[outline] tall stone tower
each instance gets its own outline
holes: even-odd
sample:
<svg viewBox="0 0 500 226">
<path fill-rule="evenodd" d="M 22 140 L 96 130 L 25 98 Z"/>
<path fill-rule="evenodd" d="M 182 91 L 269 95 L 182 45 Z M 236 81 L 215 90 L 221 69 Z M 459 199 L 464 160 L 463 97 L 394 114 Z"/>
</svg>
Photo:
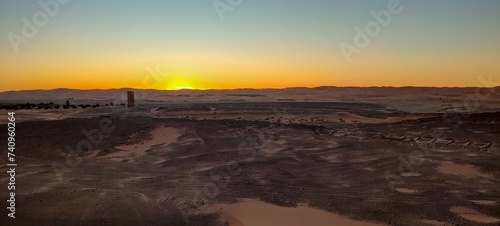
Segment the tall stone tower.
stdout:
<svg viewBox="0 0 500 226">
<path fill-rule="evenodd" d="M 135 105 L 135 95 L 134 91 L 128 91 L 127 93 L 128 105 L 126 105 L 130 108 L 134 107 Z"/>
</svg>

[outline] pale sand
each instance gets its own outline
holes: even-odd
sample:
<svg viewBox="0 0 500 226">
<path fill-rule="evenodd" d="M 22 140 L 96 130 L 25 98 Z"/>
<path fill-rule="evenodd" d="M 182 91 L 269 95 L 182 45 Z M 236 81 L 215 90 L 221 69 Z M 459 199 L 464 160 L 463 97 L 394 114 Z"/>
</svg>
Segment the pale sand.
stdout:
<svg viewBox="0 0 500 226">
<path fill-rule="evenodd" d="M 151 140 L 144 141 L 140 143 L 136 144 L 126 145 L 120 145 L 115 147 L 118 149 L 123 151 L 119 152 L 115 152 L 108 155 L 106 157 L 116 158 L 125 157 L 139 157 L 145 155 L 147 151 L 156 146 L 167 146 L 172 143 L 176 142 L 179 137 L 180 137 L 182 133 L 178 129 L 169 127 L 162 126 L 155 129 L 151 132 L 151 136 L 152 136 Z"/>
<path fill-rule="evenodd" d="M 451 208 L 450 207 L 450 211 L 457 214 L 463 218 L 469 220 L 478 222 L 483 223 L 493 223 L 500 222 L 500 219 L 488 216 L 478 212 L 475 210 L 470 208 L 464 207 L 460 207 L 456 206 Z"/>
<path fill-rule="evenodd" d="M 283 207 L 270 204 L 261 201 L 250 199 L 242 199 L 241 202 L 234 204 L 213 204 L 204 206 L 201 211 L 206 213 L 219 212 L 221 213 L 222 220 L 227 221 L 230 226 L 271 226 L 280 225 L 295 226 L 312 225 L 319 226 L 342 225 L 364 226 L 377 225 L 382 225 L 373 223 L 355 220 L 350 219 L 346 217 L 328 212 L 304 206 L 300 206 L 296 208 Z"/>
<path fill-rule="evenodd" d="M 471 202 L 482 205 L 493 205 L 497 203 L 496 201 L 486 200 L 470 200 Z"/>
<path fill-rule="evenodd" d="M 405 193 L 408 194 L 417 193 L 417 191 L 415 190 L 404 188 L 396 188 L 396 192 L 397 191 L 401 193 Z"/>
<path fill-rule="evenodd" d="M 323 156 L 322 157 L 322 158 L 330 162 L 335 163 L 340 162 L 342 161 L 337 158 L 340 157 L 336 154 L 331 154 L 333 155 Z"/>
<path fill-rule="evenodd" d="M 423 220 L 422 222 L 429 225 L 442 226 L 447 226 L 452 225 L 447 223 L 434 220 Z"/>
<path fill-rule="evenodd" d="M 59 120 L 68 118 L 75 114 L 82 112 L 82 109 L 52 109 L 48 110 L 36 109 L 4 110 L 0 110 L 0 115 L 7 115 L 8 111 L 9 112 L 15 111 L 16 122 L 37 121 L 44 121 Z M 0 117 L 0 124 L 5 124 L 9 122 L 7 117 Z"/>
<path fill-rule="evenodd" d="M 401 174 L 401 176 L 406 177 L 417 177 L 422 175 L 419 173 L 415 173 L 409 172 L 411 173 L 405 173 Z"/>
<path fill-rule="evenodd" d="M 472 165 L 464 164 L 457 164 L 452 162 L 446 161 L 447 162 L 442 162 L 437 168 L 438 171 L 445 174 L 449 174 L 469 178 L 482 177 L 487 178 L 491 178 L 491 176 L 485 173 L 479 171 L 478 169 L 479 168 Z"/>
</svg>

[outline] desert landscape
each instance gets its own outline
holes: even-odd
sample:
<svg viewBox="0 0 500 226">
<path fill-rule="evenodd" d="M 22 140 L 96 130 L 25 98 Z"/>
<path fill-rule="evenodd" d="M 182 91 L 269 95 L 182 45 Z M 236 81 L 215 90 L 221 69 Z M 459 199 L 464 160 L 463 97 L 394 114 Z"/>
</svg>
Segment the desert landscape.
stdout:
<svg viewBox="0 0 500 226">
<path fill-rule="evenodd" d="M 500 0 L 465 1 L 357 0 L 213 0 L 207 1 L 161 0 L 66 0 L 0 1 L 0 111 L 0 226 L 19 226 L 330 226 L 499 226 L 500 219 Z"/>
<path fill-rule="evenodd" d="M 125 107 L 127 89 L 111 90 L 72 90 L 68 89 L 0 92 L 1 107 L 16 108 L 29 102 L 59 104 L 60 108 L 0 110 L 0 116 L 16 111 L 17 193 L 16 222 L 6 221 L 1 225 L 215 225 L 247 226 L 260 225 L 499 225 L 500 218 L 500 88 L 392 88 L 321 87 L 314 88 L 177 91 L 136 90 L 136 107 Z M 71 104 L 100 105 L 93 108 L 62 108 L 70 97 Z M 0 128 L 7 131 L 7 117 L 1 117 Z M 0 197 L 9 197 L 5 189 L 1 189 Z M 8 171 L 7 162 L 2 162 L 2 171 Z M 7 140 L 6 133 L 0 133 L 0 140 Z M 473 98 L 479 92 L 486 98 Z M 1 177 L 2 183 L 7 183 L 9 178 Z M 4 217 L 9 211 L 4 208 L 1 213 Z"/>
</svg>

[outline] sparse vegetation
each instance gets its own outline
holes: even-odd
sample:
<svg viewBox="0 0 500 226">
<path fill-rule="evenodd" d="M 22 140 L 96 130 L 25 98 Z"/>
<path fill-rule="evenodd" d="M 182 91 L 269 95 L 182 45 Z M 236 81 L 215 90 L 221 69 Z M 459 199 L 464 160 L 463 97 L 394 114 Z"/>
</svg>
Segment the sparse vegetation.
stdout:
<svg viewBox="0 0 500 226">
<path fill-rule="evenodd" d="M 81 108 L 83 109 L 88 108 L 97 108 L 101 107 L 101 105 L 97 103 L 92 105 L 88 104 L 77 104 L 79 105 L 70 104 L 69 100 L 67 100 L 64 105 L 58 104 L 53 103 L 55 102 L 44 103 L 40 103 L 36 104 L 32 103 L 16 104 L 0 104 L 0 109 L 10 110 L 33 109 L 37 109 L 41 110 L 43 109 L 47 110 L 54 109 L 68 109 L 73 108 L 71 109 Z M 108 104 L 105 105 L 108 106 Z M 121 105 L 124 106 L 124 104 Z"/>
</svg>

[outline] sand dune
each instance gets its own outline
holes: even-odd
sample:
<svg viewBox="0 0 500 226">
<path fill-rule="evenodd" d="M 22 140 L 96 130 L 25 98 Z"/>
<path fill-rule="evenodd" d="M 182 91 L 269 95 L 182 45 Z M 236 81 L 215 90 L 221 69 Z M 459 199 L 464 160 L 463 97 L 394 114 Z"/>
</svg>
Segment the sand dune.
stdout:
<svg viewBox="0 0 500 226">
<path fill-rule="evenodd" d="M 362 226 L 376 226 L 381 224 L 366 222 L 350 219 L 346 217 L 304 206 L 300 206 L 295 208 L 290 208 L 277 206 L 256 200 L 246 199 L 242 199 L 241 202 L 234 204 L 213 204 L 202 207 L 202 212 L 220 212 L 222 216 L 222 220 L 229 223 L 230 226 L 273 226 L 277 225 L 298 226 L 310 225 L 321 226 L 341 225 Z"/>
</svg>

